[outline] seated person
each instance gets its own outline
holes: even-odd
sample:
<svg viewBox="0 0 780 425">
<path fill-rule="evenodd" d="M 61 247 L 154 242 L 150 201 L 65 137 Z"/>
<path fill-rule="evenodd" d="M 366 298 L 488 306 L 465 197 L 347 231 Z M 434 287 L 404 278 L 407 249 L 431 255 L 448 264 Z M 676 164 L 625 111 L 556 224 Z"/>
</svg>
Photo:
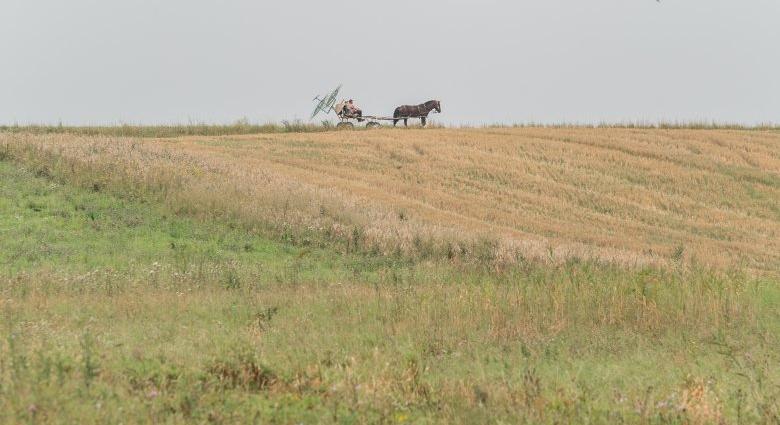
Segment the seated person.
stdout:
<svg viewBox="0 0 780 425">
<path fill-rule="evenodd" d="M 344 107 L 345 109 L 346 114 L 355 117 L 362 117 L 362 110 L 358 107 L 357 106 L 351 98 L 346 104 Z"/>
<path fill-rule="evenodd" d="M 341 109 L 341 115 L 342 115 L 348 118 L 356 118 L 359 122 L 363 122 L 362 115 L 362 110 L 356 105 L 352 99 L 351 99 L 345 103 L 338 105 Z"/>
</svg>

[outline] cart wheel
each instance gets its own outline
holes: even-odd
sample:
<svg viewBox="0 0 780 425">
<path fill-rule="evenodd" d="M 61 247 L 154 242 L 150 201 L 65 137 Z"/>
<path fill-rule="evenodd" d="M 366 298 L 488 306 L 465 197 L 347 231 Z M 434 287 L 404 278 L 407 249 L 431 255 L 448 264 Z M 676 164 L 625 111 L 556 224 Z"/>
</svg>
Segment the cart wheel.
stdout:
<svg viewBox="0 0 780 425">
<path fill-rule="evenodd" d="M 350 130 L 354 128 L 354 126 L 352 123 L 348 122 L 341 122 L 336 125 L 336 127 L 337 129 L 342 130 Z"/>
<path fill-rule="evenodd" d="M 379 122 L 369 122 L 366 124 L 366 128 L 370 129 L 374 128 L 378 128 L 382 126 L 381 125 Z"/>
</svg>

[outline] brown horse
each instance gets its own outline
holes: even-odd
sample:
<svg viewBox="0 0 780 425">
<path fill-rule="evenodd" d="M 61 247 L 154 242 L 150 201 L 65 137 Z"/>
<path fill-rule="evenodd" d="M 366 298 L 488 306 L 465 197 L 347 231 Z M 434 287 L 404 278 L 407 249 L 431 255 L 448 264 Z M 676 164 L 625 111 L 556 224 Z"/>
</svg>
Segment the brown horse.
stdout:
<svg viewBox="0 0 780 425">
<path fill-rule="evenodd" d="M 393 125 L 395 126 L 399 120 L 403 119 L 405 126 L 408 126 L 408 118 L 420 118 L 421 120 L 422 126 L 425 126 L 428 115 L 431 111 L 435 110 L 439 113 L 441 113 L 441 105 L 439 100 L 432 100 L 416 106 L 412 105 L 406 105 L 396 108 L 393 115 Z"/>
</svg>

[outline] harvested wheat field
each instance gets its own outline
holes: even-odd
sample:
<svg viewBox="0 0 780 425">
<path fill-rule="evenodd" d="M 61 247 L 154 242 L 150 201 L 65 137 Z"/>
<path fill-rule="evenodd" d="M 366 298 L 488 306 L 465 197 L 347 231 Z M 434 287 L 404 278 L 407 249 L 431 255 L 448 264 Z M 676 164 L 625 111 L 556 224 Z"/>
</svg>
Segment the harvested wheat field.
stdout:
<svg viewBox="0 0 780 425">
<path fill-rule="evenodd" d="M 780 132 L 770 130 L 523 128 L 392 130 L 216 136 L 212 134 L 169 138 L 114 136 L 128 129 L 97 128 L 88 136 L 68 132 L 0 132 L 0 423 L 443 423 L 654 423 L 663 424 L 778 423 L 780 415 L 780 233 Z"/>
<path fill-rule="evenodd" d="M 416 249 L 425 240 L 431 247 L 445 242 L 452 256 L 465 241 L 492 240 L 495 258 L 511 262 L 519 258 L 554 260 L 577 258 L 629 265 L 663 264 L 682 260 L 720 268 L 745 268 L 766 273 L 780 270 L 780 134 L 775 131 L 713 130 L 491 128 L 487 129 L 307 133 L 161 139 L 84 138 L 64 135 L 11 137 L 65 158 L 120 170 L 130 178 L 145 181 L 165 175 L 164 184 L 183 186 L 194 208 L 209 208 L 271 223 L 302 227 L 349 237 L 357 225 L 365 243 L 384 251 Z"/>
</svg>

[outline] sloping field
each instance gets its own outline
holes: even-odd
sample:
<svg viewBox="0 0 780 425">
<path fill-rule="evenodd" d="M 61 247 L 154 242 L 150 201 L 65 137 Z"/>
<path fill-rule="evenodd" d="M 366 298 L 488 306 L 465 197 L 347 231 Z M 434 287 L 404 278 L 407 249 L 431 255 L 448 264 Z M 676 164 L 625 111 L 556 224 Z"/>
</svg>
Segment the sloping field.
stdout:
<svg viewBox="0 0 780 425">
<path fill-rule="evenodd" d="M 349 132 L 151 139 L 84 138 L 65 135 L 32 136 L 4 135 L 5 144 L 33 145 L 49 153 L 97 166 L 96 180 L 121 175 L 164 186 L 188 208 L 201 208 L 235 214 L 248 219 L 351 238 L 358 227 L 362 243 L 387 252 L 437 246 L 451 256 L 466 251 L 463 241 L 496 240 L 491 256 L 500 260 L 589 258 L 629 265 L 692 262 L 725 269 L 733 267 L 773 273 L 780 269 L 780 134 L 773 131 L 710 130 L 493 128 L 489 129 Z"/>
<path fill-rule="evenodd" d="M 149 139 L 65 134 L 0 133 L 0 423 L 464 423 L 655 423 L 662 424 L 779 423 L 780 410 L 780 286 L 778 282 L 778 133 L 754 131 L 531 129 L 453 130 L 449 129 Z"/>
</svg>

